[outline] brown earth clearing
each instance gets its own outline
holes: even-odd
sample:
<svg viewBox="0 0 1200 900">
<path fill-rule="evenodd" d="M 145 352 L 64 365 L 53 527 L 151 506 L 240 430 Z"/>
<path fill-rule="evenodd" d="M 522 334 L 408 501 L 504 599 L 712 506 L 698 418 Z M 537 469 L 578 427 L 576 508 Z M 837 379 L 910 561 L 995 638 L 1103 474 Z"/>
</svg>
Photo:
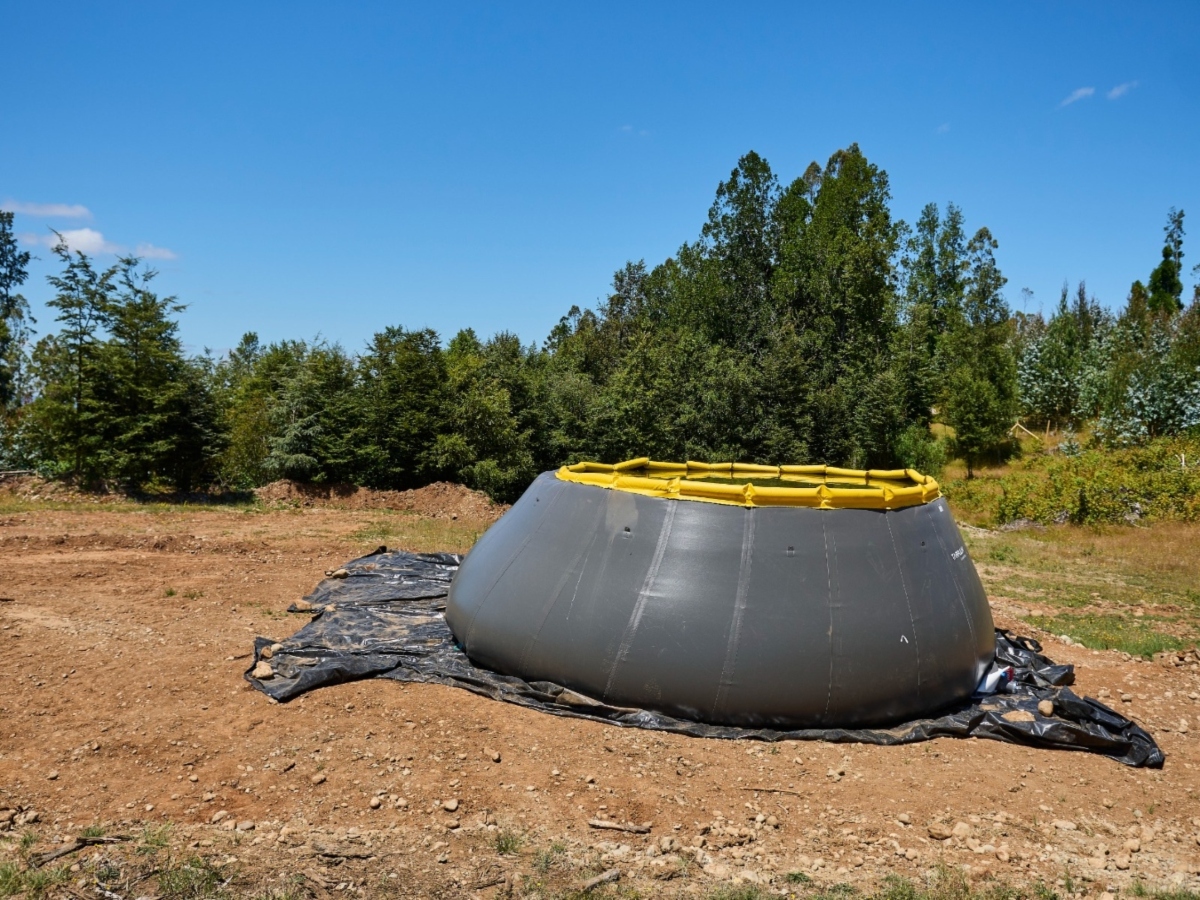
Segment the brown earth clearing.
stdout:
<svg viewBox="0 0 1200 900">
<path fill-rule="evenodd" d="M 1168 756 L 1162 771 L 1133 770 L 1090 754 L 1035 750 L 982 740 L 943 740 L 896 748 L 790 742 L 772 745 L 691 738 L 548 716 L 445 687 L 370 681 L 334 686 L 279 706 L 243 681 L 254 636 L 287 637 L 307 620 L 283 611 L 337 564 L 383 544 L 415 550 L 466 550 L 495 517 L 495 509 L 446 487 L 444 500 L 397 511 L 279 488 L 255 505 L 192 508 L 0 494 L 0 895 L 120 898 L 290 897 L 567 897 L 604 872 L 618 871 L 586 896 L 735 898 L 887 891 L 914 899 L 888 875 L 907 878 L 919 894 L 1003 896 L 1001 885 L 1044 899 L 1200 889 L 1200 663 L 1193 653 L 1200 576 L 1200 526 L 1099 530 L 1056 528 L 1007 533 L 971 529 L 966 533 L 1001 624 L 1043 638 L 1050 657 L 1077 665 L 1077 693 L 1100 697 L 1151 730 Z M 79 836 L 129 839 L 85 846 L 33 867 L 44 855 L 74 847 Z M 628 831 L 590 827 L 592 820 L 638 826 Z"/>
</svg>

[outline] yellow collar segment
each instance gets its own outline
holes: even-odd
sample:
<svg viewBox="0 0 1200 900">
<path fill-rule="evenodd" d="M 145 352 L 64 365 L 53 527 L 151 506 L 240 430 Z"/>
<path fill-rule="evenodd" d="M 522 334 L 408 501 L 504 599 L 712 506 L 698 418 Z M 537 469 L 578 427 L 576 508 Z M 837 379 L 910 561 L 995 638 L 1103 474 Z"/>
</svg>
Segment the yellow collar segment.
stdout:
<svg viewBox="0 0 1200 900">
<path fill-rule="evenodd" d="M 878 470 L 854 470 L 821 465 L 795 465 L 771 466 L 741 463 L 659 462 L 643 457 L 612 465 L 592 462 L 583 462 L 560 468 L 556 474 L 560 480 L 667 499 L 689 500 L 747 507 L 787 506 L 826 509 L 852 508 L 890 510 L 927 503 L 941 496 L 937 481 L 912 469 Z M 796 482 L 798 486 L 754 484 L 754 479 Z M 748 480 L 740 484 L 703 480 L 713 479 Z"/>
</svg>

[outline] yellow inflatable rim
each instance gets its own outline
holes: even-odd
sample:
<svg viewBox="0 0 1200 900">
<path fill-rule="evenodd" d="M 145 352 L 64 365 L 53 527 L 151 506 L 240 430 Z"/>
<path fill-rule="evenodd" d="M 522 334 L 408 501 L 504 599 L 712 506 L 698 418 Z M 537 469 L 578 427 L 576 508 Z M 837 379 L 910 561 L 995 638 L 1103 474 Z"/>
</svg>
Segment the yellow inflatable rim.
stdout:
<svg viewBox="0 0 1200 900">
<path fill-rule="evenodd" d="M 890 510 L 929 503 L 942 495 L 937 481 L 912 469 L 876 470 L 856 470 L 820 465 L 795 465 L 773 466 L 740 463 L 660 462 L 643 457 L 612 465 L 592 462 L 582 462 L 560 468 L 556 474 L 560 480 L 666 499 L 687 500 L 747 507 L 802 507 L 824 509 L 867 509 Z M 753 479 L 796 481 L 806 485 L 794 487 L 754 484 Z M 750 479 L 743 484 L 707 483 L 704 478 Z"/>
</svg>

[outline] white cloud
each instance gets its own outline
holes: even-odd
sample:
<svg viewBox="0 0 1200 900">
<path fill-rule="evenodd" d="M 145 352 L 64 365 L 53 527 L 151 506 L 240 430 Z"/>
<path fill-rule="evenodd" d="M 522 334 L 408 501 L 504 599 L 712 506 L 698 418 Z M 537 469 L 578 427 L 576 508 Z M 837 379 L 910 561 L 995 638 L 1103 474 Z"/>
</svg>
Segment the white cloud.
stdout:
<svg viewBox="0 0 1200 900">
<path fill-rule="evenodd" d="M 178 258 L 177 254 L 173 251 L 167 248 L 159 247 L 149 243 L 139 243 L 134 250 L 134 255 L 140 258 L 147 259 L 174 260 Z"/>
<path fill-rule="evenodd" d="M 9 199 L 0 204 L 0 209 L 10 212 L 37 217 L 50 218 L 74 218 L 91 219 L 93 214 L 82 204 L 39 203 L 17 201 Z"/>
<path fill-rule="evenodd" d="M 100 231 L 86 227 L 76 229 L 68 229 L 43 235 L 25 232 L 16 235 L 22 243 L 38 246 L 44 246 L 52 249 L 62 242 L 73 252 L 77 251 L 90 255 L 106 254 L 119 255 L 129 251 L 126 246 L 107 240 Z M 179 257 L 173 250 L 146 242 L 137 244 L 132 254 L 138 258 L 157 260 L 174 260 Z"/>
<path fill-rule="evenodd" d="M 943 123 L 937 127 L 936 132 L 939 134 L 943 134 L 948 133 L 951 129 L 950 123 Z"/>
<path fill-rule="evenodd" d="M 85 228 L 63 230 L 57 235 L 53 234 L 37 237 L 36 242 L 52 248 L 59 244 L 60 240 L 72 251 L 77 251 L 92 255 L 104 253 L 115 254 L 123 252 L 124 248 L 105 239 L 102 233 L 90 228 Z"/>
<path fill-rule="evenodd" d="M 1083 99 L 1093 96 L 1095 92 L 1095 87 L 1080 87 L 1074 91 L 1059 104 L 1060 108 L 1065 107 Z"/>
<path fill-rule="evenodd" d="M 1127 82 L 1117 85 L 1107 92 L 1107 99 L 1111 100 L 1115 100 L 1125 95 L 1138 86 L 1138 82 L 1136 81 Z"/>
<path fill-rule="evenodd" d="M 85 227 L 78 229 L 71 229 L 60 232 L 62 239 L 71 250 L 90 254 L 107 253 L 121 253 L 124 248 L 105 239 L 102 233 L 90 228 Z"/>
</svg>

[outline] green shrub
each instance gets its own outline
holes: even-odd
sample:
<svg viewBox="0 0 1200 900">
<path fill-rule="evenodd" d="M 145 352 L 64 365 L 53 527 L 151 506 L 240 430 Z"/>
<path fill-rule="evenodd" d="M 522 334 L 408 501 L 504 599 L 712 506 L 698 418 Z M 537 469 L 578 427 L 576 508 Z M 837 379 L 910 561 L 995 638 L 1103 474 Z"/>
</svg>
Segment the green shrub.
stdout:
<svg viewBox="0 0 1200 900">
<path fill-rule="evenodd" d="M 1154 441 L 1144 447 L 1116 450 L 1093 448 L 1073 456 L 1029 457 L 1010 472 L 998 478 L 951 482 L 943 487 L 952 502 L 987 514 L 1000 524 L 1022 519 L 1045 524 L 1117 524 L 1169 520 L 1195 521 L 1200 518 L 1200 439 L 1177 438 Z M 995 488 L 981 483 L 991 481 Z"/>
</svg>

